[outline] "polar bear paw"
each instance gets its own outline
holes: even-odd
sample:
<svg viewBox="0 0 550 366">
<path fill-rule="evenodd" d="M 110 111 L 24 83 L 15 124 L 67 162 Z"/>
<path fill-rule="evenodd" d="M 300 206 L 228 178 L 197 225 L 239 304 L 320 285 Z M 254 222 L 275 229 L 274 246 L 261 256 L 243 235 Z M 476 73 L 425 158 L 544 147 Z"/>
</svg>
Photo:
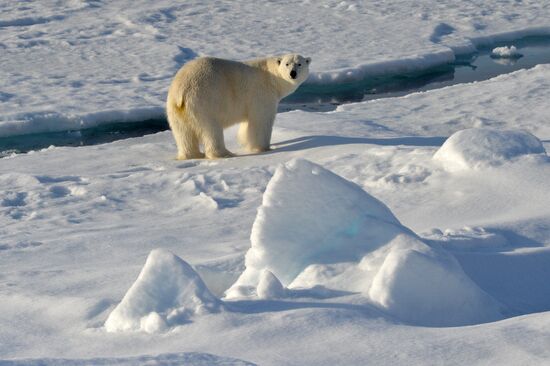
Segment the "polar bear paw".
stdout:
<svg viewBox="0 0 550 366">
<path fill-rule="evenodd" d="M 201 152 L 196 153 L 180 154 L 176 157 L 176 160 L 182 160 L 199 159 L 203 159 L 205 158 L 205 154 Z"/>
<path fill-rule="evenodd" d="M 209 152 L 206 152 L 206 158 L 209 159 L 217 159 L 234 157 L 236 156 L 235 154 L 226 149 L 222 150 Z"/>
</svg>

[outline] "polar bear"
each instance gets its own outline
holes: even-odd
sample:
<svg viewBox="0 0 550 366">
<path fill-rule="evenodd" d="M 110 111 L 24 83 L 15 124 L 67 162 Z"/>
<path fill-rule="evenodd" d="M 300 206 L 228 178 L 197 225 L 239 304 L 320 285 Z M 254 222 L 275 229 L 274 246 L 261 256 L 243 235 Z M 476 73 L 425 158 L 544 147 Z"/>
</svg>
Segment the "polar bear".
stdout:
<svg viewBox="0 0 550 366">
<path fill-rule="evenodd" d="M 186 63 L 176 74 L 169 89 L 166 107 L 168 121 L 177 145 L 178 152 L 177 159 L 207 158 L 211 159 L 235 156 L 225 148 L 223 129 L 241 122 L 239 133 L 239 141 L 249 152 L 260 152 L 269 150 L 273 125 L 279 101 L 296 90 L 299 85 L 308 78 L 311 59 L 295 54 L 286 55 L 241 62 L 209 57 L 202 57 Z M 204 147 L 204 155 L 199 149 L 201 142 Z"/>
</svg>

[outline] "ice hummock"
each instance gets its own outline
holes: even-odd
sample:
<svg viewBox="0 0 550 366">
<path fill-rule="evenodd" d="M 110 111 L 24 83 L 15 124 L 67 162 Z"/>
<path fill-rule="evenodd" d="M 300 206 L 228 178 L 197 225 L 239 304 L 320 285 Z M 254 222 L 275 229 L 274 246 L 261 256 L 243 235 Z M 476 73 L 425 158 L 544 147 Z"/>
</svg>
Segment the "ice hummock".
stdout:
<svg viewBox="0 0 550 366">
<path fill-rule="evenodd" d="M 172 326 L 187 322 L 191 316 L 218 311 L 221 302 L 210 292 L 200 277 L 191 266 L 179 257 L 164 249 L 156 249 L 151 251 L 142 270 L 137 279 L 114 310 L 110 314 L 105 323 L 106 330 L 110 332 L 134 330 L 140 330 L 150 333 L 162 332 Z"/>
<path fill-rule="evenodd" d="M 360 259 L 360 255 L 366 251 L 375 249 L 386 242 L 397 233 L 408 230 L 400 225 L 398 220 L 385 205 L 365 192 L 358 186 L 309 161 L 297 159 L 279 167 L 268 184 L 252 228 L 251 237 L 251 249 L 247 252 L 245 260 L 246 269 L 232 289 L 257 286 L 261 272 L 265 269 L 271 271 L 286 287 L 302 271 L 310 264 L 343 262 Z"/>
<path fill-rule="evenodd" d="M 402 320 L 416 324 L 442 326 L 471 324 L 501 319 L 500 305 L 473 282 L 464 272 L 454 257 L 442 249 L 427 245 L 414 232 L 402 225 L 384 204 L 351 182 L 309 161 L 297 159 L 280 166 L 269 183 L 252 229 L 251 246 L 245 257 L 245 270 L 225 295 L 229 299 L 254 296 L 265 298 L 275 291 L 265 291 L 270 286 L 282 294 L 282 287 L 274 285 L 279 281 L 290 290 L 321 287 L 359 293 L 385 311 Z"/>
<path fill-rule="evenodd" d="M 501 319 L 503 308 L 497 301 L 480 289 L 464 272 L 462 268 L 455 258 L 447 252 L 430 247 L 420 241 L 409 238 L 400 237 L 397 241 L 389 244 L 382 265 L 378 268 L 368 291 L 368 295 L 370 299 L 391 314 L 410 323 L 425 326 L 456 326 L 481 323 Z"/>
<path fill-rule="evenodd" d="M 459 131 L 450 136 L 435 154 L 434 159 L 442 164 L 448 171 L 456 171 L 482 168 L 492 166 L 497 166 L 514 159 L 523 155 L 536 154 L 546 154 L 544 147 L 539 139 L 527 131 L 511 129 L 505 130 L 500 130 L 488 128 L 472 128 Z"/>
<path fill-rule="evenodd" d="M 508 46 L 498 47 L 494 48 L 491 53 L 491 57 L 496 58 L 519 58 L 523 56 L 517 49 L 516 47 L 512 45 L 513 46 Z"/>
</svg>

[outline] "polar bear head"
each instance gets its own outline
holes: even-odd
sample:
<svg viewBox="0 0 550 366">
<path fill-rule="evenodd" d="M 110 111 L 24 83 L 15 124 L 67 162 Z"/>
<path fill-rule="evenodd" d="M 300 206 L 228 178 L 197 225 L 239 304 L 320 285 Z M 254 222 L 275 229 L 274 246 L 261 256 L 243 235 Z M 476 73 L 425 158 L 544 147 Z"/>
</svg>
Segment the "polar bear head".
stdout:
<svg viewBox="0 0 550 366">
<path fill-rule="evenodd" d="M 309 74 L 309 65 L 312 59 L 308 57 L 307 58 L 297 54 L 288 54 L 281 56 L 277 57 L 277 65 L 279 74 L 282 78 L 288 82 L 297 86 L 306 80 Z"/>
</svg>

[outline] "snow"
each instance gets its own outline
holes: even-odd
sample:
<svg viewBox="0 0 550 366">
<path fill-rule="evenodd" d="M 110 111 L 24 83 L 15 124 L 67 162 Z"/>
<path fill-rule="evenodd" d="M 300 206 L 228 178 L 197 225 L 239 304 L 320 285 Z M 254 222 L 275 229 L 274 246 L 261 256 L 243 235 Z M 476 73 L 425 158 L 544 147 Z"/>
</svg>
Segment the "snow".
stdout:
<svg viewBox="0 0 550 366">
<path fill-rule="evenodd" d="M 429 247 L 416 238 L 399 235 L 385 246 L 364 256 L 359 262 L 322 265 L 317 264 L 308 266 L 290 285 L 290 289 L 301 289 L 320 286 L 352 293 L 360 293 L 367 300 L 388 315 L 410 324 L 426 326 L 452 326 L 476 324 L 502 319 L 507 311 L 504 307 L 478 287 L 463 271 L 459 263 L 450 255 L 437 247 Z"/>
<path fill-rule="evenodd" d="M 434 159 L 443 165 L 447 169 L 451 171 L 457 171 L 473 169 L 480 169 L 485 167 L 496 166 L 525 155 L 537 154 L 546 156 L 546 152 L 540 140 L 529 132 L 517 130 L 502 130 L 482 128 L 473 128 L 459 131 L 450 136 L 441 147 L 434 155 Z"/>
<path fill-rule="evenodd" d="M 378 272 L 373 279 L 368 293 L 371 299 L 389 313 L 413 324 L 429 326 L 452 326 L 474 324 L 502 319 L 503 308 L 492 298 L 481 290 L 464 272 L 456 260 L 446 253 L 435 250 L 419 243 L 411 243 L 409 237 L 407 241 L 401 237 L 397 243 L 391 243 L 391 248 L 385 258 Z M 372 265 L 367 264 L 368 268 L 372 270 Z"/>
<path fill-rule="evenodd" d="M 252 246 L 245 258 L 246 269 L 226 295 L 229 299 L 256 293 L 261 298 L 275 297 L 271 293 L 281 294 L 283 289 L 278 283 L 278 277 L 291 289 L 324 286 L 331 290 L 359 292 L 393 316 L 415 324 L 438 326 L 473 324 L 501 318 L 499 305 L 472 282 L 463 272 L 459 264 L 445 252 L 429 247 L 407 228 L 402 226 L 387 207 L 354 184 L 306 160 L 294 160 L 278 168 L 268 185 L 252 229 L 251 240 Z M 273 286 L 278 290 L 268 290 Z"/>
<path fill-rule="evenodd" d="M 357 260 L 366 250 L 375 249 L 386 242 L 388 238 L 408 230 L 400 227 L 399 223 L 386 206 L 354 184 L 343 179 L 319 166 L 304 160 L 294 160 L 278 168 L 266 189 L 261 206 L 252 227 L 251 240 L 251 249 L 247 252 L 245 262 L 246 269 L 228 293 L 247 293 L 246 288 L 258 286 L 260 275 L 265 268 L 270 271 L 287 286 L 305 268 L 310 264 Z"/>
<path fill-rule="evenodd" d="M 218 299 L 212 295 L 198 274 L 183 260 L 168 251 L 156 249 L 150 253 L 144 266 L 138 278 L 130 288 L 120 303 L 110 314 L 105 323 L 106 330 L 110 332 L 133 330 L 142 330 L 148 333 L 156 333 L 164 331 L 170 326 L 188 321 L 191 316 L 217 311 L 220 305 Z"/>
<path fill-rule="evenodd" d="M 550 35 L 548 20 L 550 11 L 544 2 L 530 0 L 519 3 L 494 1 L 458 4 L 453 0 L 438 1 L 430 0 L 415 4 L 402 0 L 386 0 L 380 4 L 337 0 L 292 2 L 218 1 L 212 4 L 196 0 L 181 3 L 165 0 L 155 2 L 120 0 L 112 2 L 65 1 L 61 3 L 49 0 L 20 5 L 16 2 L 1 4 L 0 34 L 0 136 L 84 128 L 106 123 L 162 118 L 167 86 L 179 67 L 185 62 L 201 54 L 241 60 L 282 53 L 295 52 L 313 57 L 310 83 L 331 83 L 361 79 L 378 75 L 423 69 L 453 61 L 457 54 L 474 51 L 476 47 L 532 35 Z"/>
<path fill-rule="evenodd" d="M 455 251 L 479 251 L 486 250 L 490 251 L 510 249 L 511 244 L 504 234 L 497 232 L 492 232 L 482 227 L 469 227 L 465 227 L 456 229 L 447 229 L 443 232 L 437 228 L 427 233 L 420 234 L 427 242 L 435 242 L 447 249 Z"/>
<path fill-rule="evenodd" d="M 550 95 L 550 66 L 543 65 L 490 79 L 401 97 L 339 106 L 331 113 L 298 111 L 277 114 L 271 152 L 214 161 L 175 161 L 175 146 L 169 132 L 88 147 L 55 147 L 0 159 L 0 365 L 191 364 L 332 365 L 336 364 L 449 365 L 545 365 L 550 357 L 550 232 L 549 159 L 545 153 L 530 151 L 539 142 L 548 152 L 550 137 L 547 106 Z M 162 117 L 165 92 L 172 76 L 183 62 L 202 54 L 241 59 L 295 50 L 313 58 L 311 82 L 329 83 L 445 62 L 480 45 L 509 44 L 522 35 L 548 35 L 548 5 L 541 1 L 425 2 L 384 1 L 376 4 L 350 1 L 294 2 L 147 2 L 122 0 L 114 2 L 3 2 L 0 7 L 0 135 L 85 127 L 120 120 L 134 121 Z M 190 289 L 208 289 L 212 305 L 248 270 L 246 253 L 253 249 L 252 234 L 259 208 L 306 239 L 332 235 L 337 226 L 315 224 L 308 210 L 326 209 L 316 216 L 333 219 L 330 210 L 344 211 L 335 203 L 325 206 L 318 190 L 292 180 L 275 191 L 275 197 L 289 199 L 288 205 L 264 207 L 273 198 L 275 177 L 294 175 L 312 184 L 319 179 L 339 196 L 369 207 L 381 233 L 393 224 L 397 236 L 371 247 L 364 244 L 341 251 L 330 260 L 314 246 L 305 248 L 315 259 L 269 256 L 274 264 L 297 265 L 291 276 L 263 266 L 251 291 L 243 297 L 220 300 L 219 310 L 197 314 L 192 310 L 169 320 L 169 314 L 185 305 L 194 310 L 192 297 L 147 296 L 142 292 L 126 304 L 139 312 L 129 320 L 134 330 L 109 332 L 104 324 L 134 286 L 152 291 L 204 282 Z M 452 171 L 432 157 L 458 130 L 481 129 L 514 134 L 476 146 L 476 167 Z M 146 276 L 152 286 L 137 280 L 150 253 L 163 250 Z M 228 148 L 238 152 L 234 130 L 227 131 Z M 291 170 L 293 164 L 320 167 L 316 176 L 311 170 Z M 269 233 L 266 239 L 279 238 L 263 223 L 257 233 Z M 469 141 L 459 141 L 452 151 L 464 153 Z"/>
<path fill-rule="evenodd" d="M 550 126 L 547 122 L 547 114 L 545 100 L 550 83 L 546 78 L 550 66 L 545 64 L 523 71 L 499 76 L 484 82 L 463 84 L 441 89 L 436 93 L 414 93 L 402 98 L 380 99 L 364 103 L 357 103 L 338 106 L 338 111 L 342 111 L 342 122 L 339 131 L 344 134 L 348 125 L 353 129 L 356 123 L 370 124 L 369 134 L 389 138 L 400 138 L 397 143 L 408 143 L 406 137 L 424 138 L 427 144 L 432 142 L 427 138 L 447 137 L 460 130 L 474 128 L 521 129 L 527 131 L 542 140 L 550 136 Z M 288 117 L 289 125 L 311 135 L 315 133 L 314 124 L 303 125 L 292 121 Z M 295 120 L 306 114 L 297 111 L 291 118 Z M 519 113 L 518 108 L 522 111 L 529 111 L 528 117 L 523 113 Z M 318 118 L 323 121 L 323 114 Z M 409 143 L 417 143 L 411 139 Z"/>
<path fill-rule="evenodd" d="M 259 276 L 258 284 L 256 289 L 257 295 L 260 299 L 272 299 L 281 298 L 285 296 L 285 289 L 277 277 L 273 273 L 266 269 L 264 269 Z"/>
<path fill-rule="evenodd" d="M 492 50 L 491 54 L 493 57 L 500 58 L 517 58 L 522 56 L 522 55 L 517 49 L 515 46 L 504 46 L 502 47 L 497 47 Z"/>
<path fill-rule="evenodd" d="M 550 166 L 543 154 L 523 155 L 487 169 L 451 173 L 432 158 L 448 136 L 464 128 L 524 129 L 536 136 L 547 150 L 550 134 L 541 102 L 548 98 L 548 66 L 542 66 L 482 82 L 383 100 L 347 105 L 329 113 L 293 112 L 278 114 L 273 136 L 274 152 L 215 161 L 175 161 L 172 135 L 168 132 L 96 146 L 55 148 L 0 159 L 1 235 L 0 359 L 66 360 L 71 364 L 100 359 L 131 363 L 133 357 L 191 352 L 207 353 L 262 364 L 298 363 L 302 364 L 373 363 L 418 364 L 435 363 L 488 364 L 543 363 L 548 358 L 550 293 L 546 280 L 550 275 L 548 193 Z M 295 158 L 305 158 L 322 167 L 320 174 L 334 184 L 334 190 L 370 197 L 381 216 L 398 218 L 401 225 L 421 235 L 419 239 L 382 247 L 352 261 L 308 265 L 289 284 L 273 272 L 285 286 L 283 296 L 273 296 L 277 291 L 268 290 L 268 297 L 225 300 L 224 311 L 192 316 L 157 333 L 143 331 L 107 332 L 103 326 L 141 270 L 145 259 L 155 248 L 164 248 L 191 263 L 215 297 L 221 297 L 245 270 L 245 254 L 251 247 L 251 229 L 275 171 Z M 466 278 L 466 282 L 453 283 L 451 296 L 471 291 L 473 283 L 504 308 L 504 320 L 482 324 L 494 315 L 481 295 L 468 304 L 475 314 L 467 323 L 463 314 L 453 319 L 415 318 L 401 304 L 425 305 L 431 292 L 422 277 L 413 281 L 417 267 L 436 279 Z M 298 213 L 304 210 L 303 198 L 316 207 L 324 200 L 310 199 L 307 187 L 299 191 L 290 188 L 289 197 Z M 417 326 L 459 323 L 476 325 L 447 328 Z M 234 132 L 228 131 L 228 146 L 237 152 Z M 276 282 L 265 272 L 264 289 Z M 403 289 L 417 288 L 419 296 L 414 298 Z M 370 291 L 376 276 L 380 291 Z M 316 175 L 299 170 L 311 182 Z M 440 281 L 433 286 L 445 294 Z M 446 298 L 438 298 L 437 306 L 445 304 Z M 151 325 L 163 325 L 152 317 Z M 353 291 L 342 290 L 353 283 Z M 293 228 L 299 225 L 289 217 Z"/>
<path fill-rule="evenodd" d="M 78 359 L 27 359 L 12 361 L 1 361 L 2 366 L 16 366 L 20 365 L 31 366 L 46 366 L 67 365 L 90 366 L 99 366 L 104 365 L 109 366 L 113 365 L 120 366 L 145 365 L 156 366 L 177 366 L 181 365 L 192 366 L 253 366 L 254 364 L 240 360 L 222 357 L 204 353 L 191 352 L 189 353 L 182 353 L 166 354 L 151 356 L 108 358 Z"/>
</svg>

